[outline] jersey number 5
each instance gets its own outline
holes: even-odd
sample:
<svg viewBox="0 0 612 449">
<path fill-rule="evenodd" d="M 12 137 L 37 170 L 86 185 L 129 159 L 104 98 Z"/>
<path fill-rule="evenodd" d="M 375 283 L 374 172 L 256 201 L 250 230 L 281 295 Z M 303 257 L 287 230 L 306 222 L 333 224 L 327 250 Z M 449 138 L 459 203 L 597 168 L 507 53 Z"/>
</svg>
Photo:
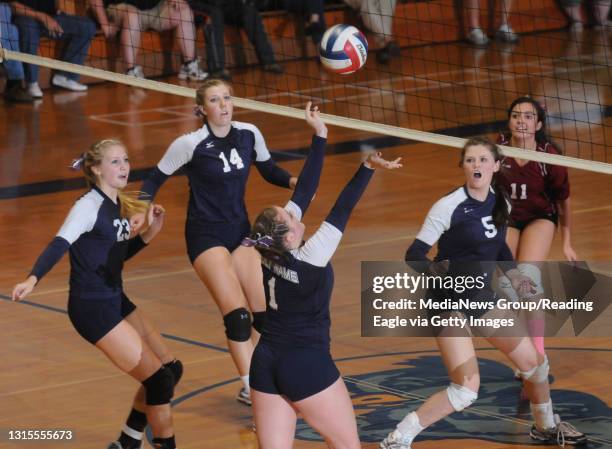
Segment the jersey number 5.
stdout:
<svg viewBox="0 0 612 449">
<path fill-rule="evenodd" d="M 230 152 L 230 157 L 229 162 L 223 152 L 219 153 L 219 157 L 223 162 L 223 172 L 226 173 L 231 171 L 231 167 L 230 164 L 234 165 L 238 169 L 244 168 L 244 164 L 237 151 L 236 148 L 232 148 Z"/>
<path fill-rule="evenodd" d="M 275 284 L 276 278 L 272 276 L 268 282 L 269 292 L 270 301 L 269 299 L 269 304 L 270 308 L 274 310 L 278 310 L 278 304 L 276 303 L 275 296 Z"/>
<path fill-rule="evenodd" d="M 493 220 L 492 216 L 487 216 L 481 218 L 482 223 L 485 229 L 485 236 L 488 238 L 492 238 L 496 236 L 497 234 L 497 229 L 494 223 L 493 224 Z"/>
</svg>

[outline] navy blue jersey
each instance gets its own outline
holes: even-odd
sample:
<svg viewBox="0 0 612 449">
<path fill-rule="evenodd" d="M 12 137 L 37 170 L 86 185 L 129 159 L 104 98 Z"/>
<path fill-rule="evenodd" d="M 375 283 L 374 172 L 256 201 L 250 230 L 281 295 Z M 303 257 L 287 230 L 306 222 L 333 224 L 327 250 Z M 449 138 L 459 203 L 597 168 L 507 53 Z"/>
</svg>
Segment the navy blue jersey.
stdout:
<svg viewBox="0 0 612 449">
<path fill-rule="evenodd" d="M 190 194 L 188 210 L 188 219 L 195 219 L 213 223 L 234 222 L 248 219 L 244 198 L 245 190 L 252 163 L 269 161 L 271 156 L 260 131 L 253 124 L 234 122 L 228 135 L 222 138 L 215 136 L 206 124 L 201 129 L 177 138 L 170 146 L 156 168 L 167 177 L 183 166 L 188 177 L 190 188 Z M 145 185 L 142 190 L 154 196 L 156 187 Z"/>
<path fill-rule="evenodd" d="M 438 242 L 438 252 L 434 260 L 450 260 L 497 261 L 501 252 L 506 248 L 505 239 L 507 229 L 505 225 L 499 229 L 494 225 L 493 214 L 496 198 L 492 188 L 484 201 L 479 201 L 469 196 L 467 189 L 464 185 L 437 201 L 430 210 L 421 229 L 416 238 L 430 246 Z"/>
<path fill-rule="evenodd" d="M 484 288 L 480 289 L 476 288 L 465 292 L 465 297 L 472 297 L 483 292 L 490 292 L 492 276 L 497 266 L 497 261 L 507 261 L 511 262 L 501 267 L 504 271 L 513 267 L 512 254 L 505 241 L 507 226 L 496 227 L 493 219 L 496 197 L 492 187 L 483 202 L 470 197 L 467 188 L 463 186 L 450 193 L 435 203 L 429 212 L 422 227 L 415 240 L 406 253 L 406 261 L 417 271 L 428 270 L 418 261 L 426 261 L 426 254 L 434 244 L 438 242 L 438 252 L 434 261 L 449 261 L 447 274 L 453 276 L 479 276 L 484 274 L 486 278 Z"/>
<path fill-rule="evenodd" d="M 329 348 L 330 340 L 330 313 L 329 308 L 334 281 L 333 269 L 329 262 L 338 246 L 350 214 L 366 187 L 374 171 L 362 166 L 342 192 L 329 215 L 313 236 L 308 239 L 302 246 L 287 253 L 285 260 L 274 261 L 263 259 L 264 286 L 267 302 L 266 323 L 262 336 L 263 341 L 276 345 L 284 346 Z M 303 211 L 309 204 L 299 205 L 305 197 L 297 185 L 292 201 L 285 206 L 286 211 L 301 221 Z"/>
<path fill-rule="evenodd" d="M 96 187 L 94 187 L 79 199 L 75 203 L 53 241 L 38 259 L 32 272 L 39 280 L 61 257 L 69 247 L 71 271 L 70 276 L 70 294 L 85 299 L 102 299 L 115 296 L 122 291 L 122 281 L 121 274 L 124 261 L 145 245 L 140 237 L 130 240 L 130 228 L 129 219 L 120 217 L 120 204 L 114 202 Z"/>
</svg>

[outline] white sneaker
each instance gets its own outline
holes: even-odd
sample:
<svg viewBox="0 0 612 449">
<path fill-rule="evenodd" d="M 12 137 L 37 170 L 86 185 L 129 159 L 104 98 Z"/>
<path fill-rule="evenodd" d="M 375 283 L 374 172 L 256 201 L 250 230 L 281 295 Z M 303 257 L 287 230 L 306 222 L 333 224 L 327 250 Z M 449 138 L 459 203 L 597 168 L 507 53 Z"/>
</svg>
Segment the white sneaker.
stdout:
<svg viewBox="0 0 612 449">
<path fill-rule="evenodd" d="M 127 71 L 125 75 L 131 76 L 142 79 L 146 79 L 145 78 L 142 66 L 137 65 Z"/>
<path fill-rule="evenodd" d="M 200 69 L 199 65 L 196 59 L 188 63 L 182 65 L 179 73 L 178 78 L 183 80 L 188 79 L 194 81 L 200 81 L 204 80 L 208 77 L 208 73 Z"/>
<path fill-rule="evenodd" d="M 76 81 L 77 80 L 70 79 L 63 75 L 55 74 L 51 81 L 52 85 L 76 92 L 82 92 L 87 90 L 88 88 L 87 86 Z"/>
<path fill-rule="evenodd" d="M 239 392 L 237 396 L 237 401 L 249 406 L 253 405 L 250 397 L 250 392 L 247 392 L 245 388 L 243 386 Z"/>
<path fill-rule="evenodd" d="M 380 444 L 380 449 L 411 449 L 411 439 L 407 438 L 404 438 L 399 430 L 396 429 L 388 435 Z"/>
<path fill-rule="evenodd" d="M 27 91 L 30 96 L 35 99 L 39 99 L 43 97 L 43 93 L 39 86 L 37 82 L 33 82 L 35 83 L 29 83 L 27 86 Z"/>
<path fill-rule="evenodd" d="M 483 46 L 487 45 L 489 43 L 489 39 L 482 29 L 478 28 L 474 28 L 468 33 L 467 40 L 474 45 Z"/>
</svg>

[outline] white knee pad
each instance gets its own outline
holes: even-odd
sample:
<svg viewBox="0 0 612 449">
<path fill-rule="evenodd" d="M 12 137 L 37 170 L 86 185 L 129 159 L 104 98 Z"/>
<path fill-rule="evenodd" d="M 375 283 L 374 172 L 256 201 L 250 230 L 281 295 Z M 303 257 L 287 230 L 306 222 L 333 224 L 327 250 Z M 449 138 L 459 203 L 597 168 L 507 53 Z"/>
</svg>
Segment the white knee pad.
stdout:
<svg viewBox="0 0 612 449">
<path fill-rule="evenodd" d="M 477 399 L 478 395 L 477 393 L 464 386 L 453 383 L 452 382 L 446 390 L 448 398 L 455 411 L 461 411 L 470 406 Z"/>
<path fill-rule="evenodd" d="M 501 292 L 503 297 L 507 299 L 507 300 L 511 302 L 515 302 L 519 300 L 518 296 L 516 292 L 512 286 L 510 279 L 505 275 L 498 278 L 498 288 Z"/>
<path fill-rule="evenodd" d="M 540 383 L 548 379 L 549 369 L 549 365 L 548 360 L 545 354 L 544 360 L 541 364 L 527 371 L 520 371 L 521 375 L 523 379 L 533 383 Z"/>
<path fill-rule="evenodd" d="M 535 296 L 544 294 L 544 291 L 542 281 L 542 276 L 540 268 L 533 264 L 527 263 L 520 263 L 516 266 L 520 273 L 528 277 L 532 280 L 535 285 L 534 289 L 537 290 L 532 294 Z"/>
</svg>

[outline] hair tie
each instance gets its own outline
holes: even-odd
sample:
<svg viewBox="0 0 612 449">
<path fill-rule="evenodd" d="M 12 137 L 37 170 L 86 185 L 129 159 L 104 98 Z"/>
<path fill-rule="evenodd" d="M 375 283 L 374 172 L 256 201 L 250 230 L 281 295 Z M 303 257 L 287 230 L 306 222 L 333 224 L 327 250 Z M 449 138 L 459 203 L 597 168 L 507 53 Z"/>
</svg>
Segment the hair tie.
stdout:
<svg viewBox="0 0 612 449">
<path fill-rule="evenodd" d="M 273 243 L 273 237 L 266 235 L 262 235 L 258 232 L 255 238 L 247 237 L 244 238 L 241 243 L 242 246 L 250 247 L 255 246 L 266 248 L 269 248 Z"/>
<path fill-rule="evenodd" d="M 205 117 L 205 113 L 204 115 L 201 110 L 199 105 L 195 107 L 193 111 L 195 116 L 200 117 Z"/>
<path fill-rule="evenodd" d="M 83 153 L 77 158 L 73 159 L 69 166 L 70 169 L 76 171 L 81 169 L 84 161 L 85 155 L 85 153 Z"/>
</svg>

